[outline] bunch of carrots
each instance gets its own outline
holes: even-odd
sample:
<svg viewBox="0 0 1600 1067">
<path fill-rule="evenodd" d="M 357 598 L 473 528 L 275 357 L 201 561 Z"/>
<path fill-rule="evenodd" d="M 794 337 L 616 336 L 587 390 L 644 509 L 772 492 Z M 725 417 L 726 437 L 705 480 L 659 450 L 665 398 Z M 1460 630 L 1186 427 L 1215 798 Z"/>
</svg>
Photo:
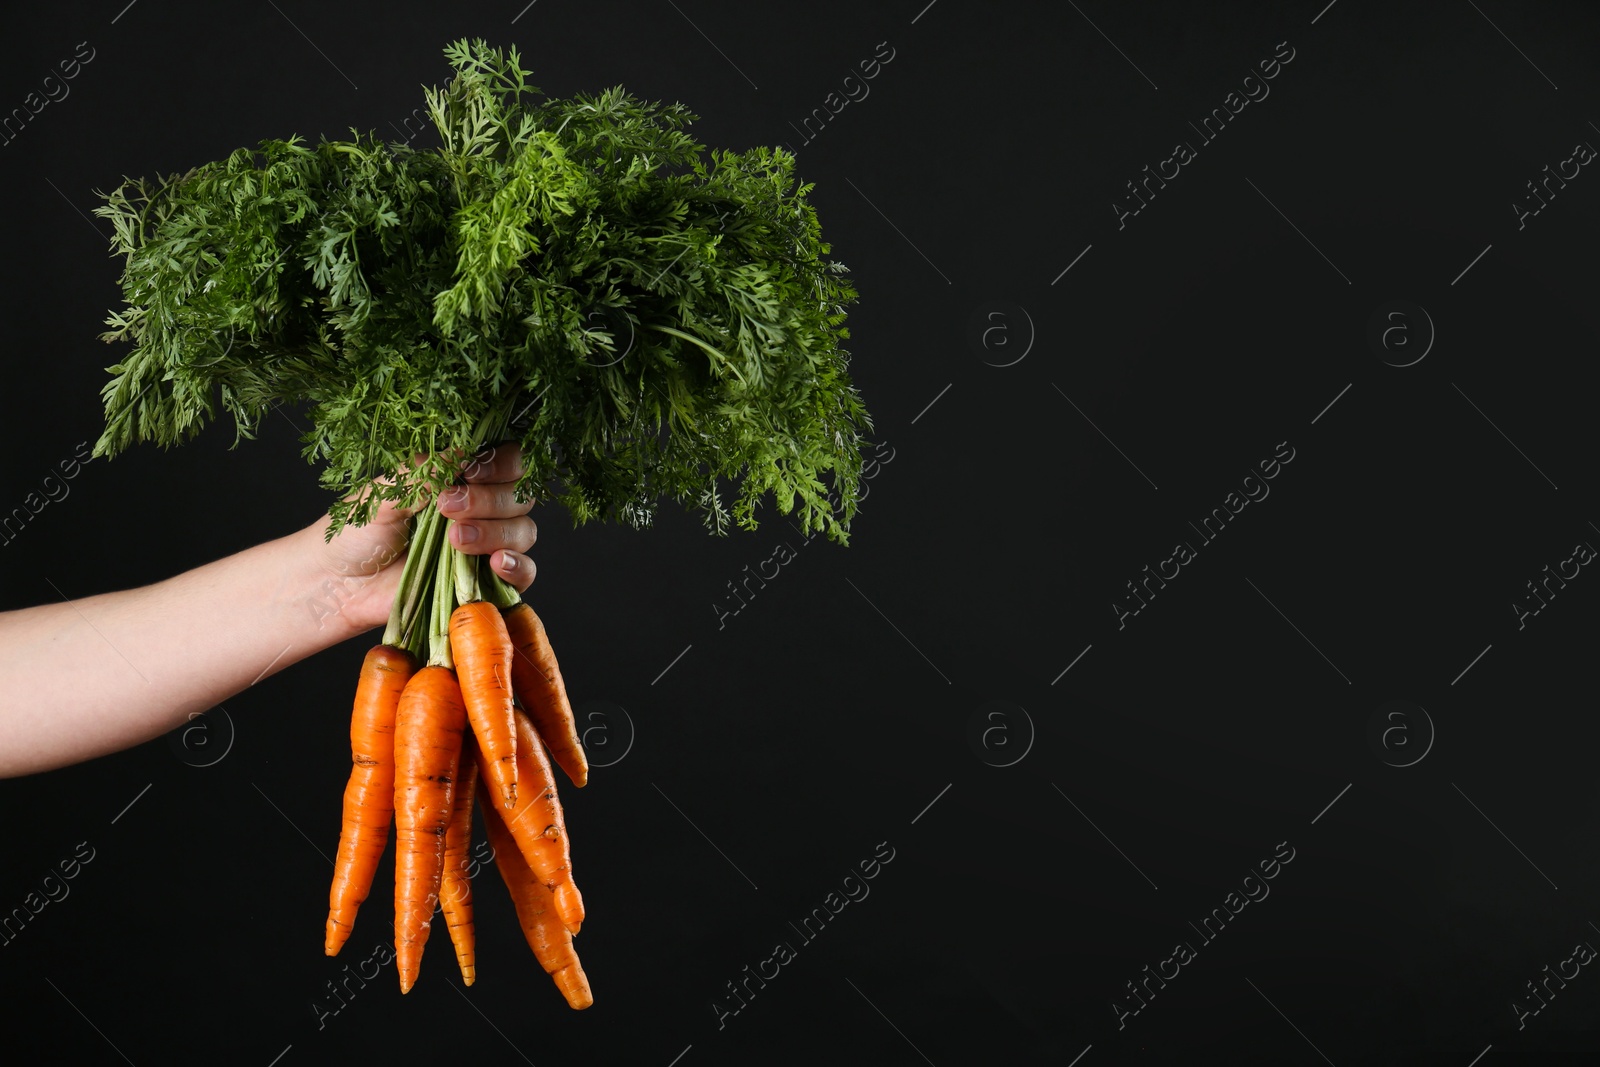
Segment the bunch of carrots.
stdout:
<svg viewBox="0 0 1600 1067">
<path fill-rule="evenodd" d="M 425 97 L 440 147 L 423 151 L 352 130 L 353 141 L 266 139 L 179 174 L 124 180 L 95 212 L 113 223 L 113 250 L 124 258 L 121 304 L 107 317 L 103 341 L 128 343 L 102 389 L 107 422 L 93 455 L 116 456 L 141 440 L 177 446 L 225 414 L 248 439 L 277 406 L 306 404 L 312 427 L 300 439 L 325 488 L 346 495 L 331 505 L 327 534 L 369 521 L 383 501 L 408 508 L 457 477 L 451 463 L 494 442 L 515 441 L 530 464 L 517 483 L 563 502 L 575 521 L 617 520 L 648 527 L 664 497 L 701 512 L 711 532 L 757 528 L 757 507 L 770 493 L 779 513 L 796 513 L 802 537 L 821 532 L 845 546 L 863 483 L 862 445 L 873 424 L 850 376 L 846 308 L 858 296 L 827 242 L 792 153 L 780 147 L 709 151 L 689 130 L 698 117 L 681 104 L 646 103 L 621 88 L 554 99 L 530 84 L 517 51 L 461 38 L 444 49 L 455 76 Z M 536 615 L 483 561 L 450 547 L 447 519 L 428 501 L 418 512 L 389 626 L 361 669 L 351 731 L 352 761 L 326 931 L 326 953 L 340 952 L 395 827 L 395 941 L 402 992 L 414 985 L 436 907 L 445 916 L 465 982 L 475 981 L 472 891 L 464 869 L 475 799 L 528 943 L 574 1009 L 593 1002 L 571 942 L 584 919 L 551 761 L 582 787 L 588 770 L 554 656 Z M 390 477 L 407 460 L 425 468 Z"/>
<path fill-rule="evenodd" d="M 394 919 L 396 958 L 402 994 L 416 982 L 435 910 L 444 914 L 464 984 L 475 981 L 473 891 L 467 871 L 475 794 L 499 870 L 534 955 L 573 1009 L 589 1008 L 594 999 L 572 943 L 584 918 L 584 904 L 572 877 L 569 843 L 549 756 L 578 788 L 586 784 L 588 768 L 554 652 L 538 615 L 483 562 L 449 546 L 448 522 L 431 503 L 419 515 L 384 641 L 366 653 L 356 692 L 351 726 L 352 770 L 344 796 L 343 821 L 326 922 L 325 952 L 333 957 L 348 939 L 394 825 L 396 842 Z"/>
</svg>

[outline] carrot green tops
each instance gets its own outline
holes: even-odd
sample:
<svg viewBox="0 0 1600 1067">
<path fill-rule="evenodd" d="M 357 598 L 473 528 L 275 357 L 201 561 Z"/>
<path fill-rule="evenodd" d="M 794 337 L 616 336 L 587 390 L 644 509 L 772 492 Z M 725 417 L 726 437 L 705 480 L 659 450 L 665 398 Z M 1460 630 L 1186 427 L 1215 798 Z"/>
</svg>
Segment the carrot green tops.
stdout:
<svg viewBox="0 0 1600 1067">
<path fill-rule="evenodd" d="M 647 526 L 664 496 L 700 511 L 711 530 L 755 526 L 755 506 L 770 491 L 781 512 L 797 511 L 801 526 L 847 544 L 870 418 L 847 372 L 845 306 L 858 296 L 822 238 L 807 184 L 795 186 L 793 155 L 780 148 L 709 152 L 684 131 L 697 117 L 679 104 L 644 103 L 618 87 L 569 99 L 547 98 L 527 83 L 517 53 L 461 40 L 444 49 L 455 75 L 445 88 L 424 90 L 440 147 L 420 150 L 352 130 L 353 141 L 268 140 L 166 178 L 125 180 L 96 211 L 113 222 L 125 305 L 111 313 L 103 340 L 131 342 L 104 389 L 107 424 L 94 455 L 112 455 L 141 440 L 173 445 L 193 437 L 222 408 L 245 438 L 280 404 L 303 405 L 311 422 L 303 448 L 329 490 L 358 497 L 333 503 L 334 527 L 366 521 L 385 498 L 415 503 L 424 484 L 439 490 L 455 476 L 448 453 L 515 439 L 531 464 L 518 488 L 563 503 L 577 521 L 612 519 Z M 434 458 L 388 482 L 418 452 Z M 737 497 L 724 502 L 719 478 Z"/>
</svg>

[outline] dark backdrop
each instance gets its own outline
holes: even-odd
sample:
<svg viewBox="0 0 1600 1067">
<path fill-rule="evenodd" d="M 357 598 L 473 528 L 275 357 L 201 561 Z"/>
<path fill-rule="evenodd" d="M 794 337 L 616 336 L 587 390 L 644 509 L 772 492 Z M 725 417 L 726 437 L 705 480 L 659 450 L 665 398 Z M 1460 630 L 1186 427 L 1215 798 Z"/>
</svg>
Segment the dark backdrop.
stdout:
<svg viewBox="0 0 1600 1067">
<path fill-rule="evenodd" d="M 721 540 L 671 508 L 650 532 L 587 526 L 542 506 L 535 602 L 550 624 L 599 765 L 587 789 L 564 794 L 590 918 L 578 942 L 598 1003 L 570 1013 L 521 941 L 498 883 L 479 895 L 479 983 L 464 991 L 439 932 L 418 987 L 402 1002 L 391 971 L 335 1001 L 325 985 L 384 939 L 380 891 L 341 960 L 321 955 L 327 881 L 347 763 L 347 713 L 365 638 L 292 666 L 209 714 L 201 731 L 1 787 L 0 911 L 14 908 L 83 843 L 93 852 L 69 889 L 0 950 L 0 1003 L 7 1062 L 282 1064 L 387 1060 L 556 1064 L 1433 1063 L 1584 1063 L 1600 1044 L 1600 977 L 1583 963 L 1598 944 L 1592 585 L 1575 546 L 1600 544 L 1592 452 L 1593 259 L 1600 181 L 1581 161 L 1600 140 L 1594 61 L 1600 11 L 1579 2 L 1010 3 L 311 4 L 110 0 L 7 7 L 0 56 L 0 108 L 9 111 L 87 41 L 71 88 L 0 148 L 4 237 L 1 510 L 14 508 L 101 426 L 97 392 L 116 353 L 94 339 L 119 292 L 93 190 L 212 159 L 262 138 L 368 129 L 428 143 L 412 112 L 448 72 L 439 49 L 461 35 L 518 45 L 540 88 L 558 95 L 616 85 L 699 112 L 698 137 L 715 146 L 791 145 L 835 251 L 863 295 L 851 315 L 853 370 L 883 443 L 850 548 L 803 542 L 780 516 Z M 304 525 L 325 508 L 289 410 L 236 451 L 224 426 L 184 448 L 93 462 L 0 553 L 5 608 L 142 584 Z M 783 544 L 796 554 L 733 615 L 728 587 Z M 808 942 L 799 922 L 831 903 L 839 912 Z M 1541 609 L 1526 585 L 1557 571 Z"/>
</svg>

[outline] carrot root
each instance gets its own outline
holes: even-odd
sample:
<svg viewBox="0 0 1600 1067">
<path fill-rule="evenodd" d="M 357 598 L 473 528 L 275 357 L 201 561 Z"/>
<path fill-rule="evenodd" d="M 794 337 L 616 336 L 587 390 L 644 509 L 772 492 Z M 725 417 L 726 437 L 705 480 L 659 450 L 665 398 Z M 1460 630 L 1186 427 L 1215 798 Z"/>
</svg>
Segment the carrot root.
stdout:
<svg viewBox="0 0 1600 1067">
<path fill-rule="evenodd" d="M 325 928 L 325 954 L 336 956 L 352 932 L 358 909 L 365 900 L 386 844 L 393 813 L 394 752 L 393 731 L 397 707 L 405 686 L 418 668 L 414 659 L 406 650 L 379 644 L 368 651 L 361 668 L 351 719 L 352 771 L 344 794 L 342 824 Z"/>
<path fill-rule="evenodd" d="M 490 793 L 480 778 L 480 796 L 484 808 L 483 819 L 502 879 L 511 895 L 525 938 L 543 969 L 550 975 L 570 1008 L 580 1010 L 590 1007 L 594 999 L 587 979 L 572 943 L 571 935 L 556 914 L 554 896 L 524 859 L 512 834 L 493 803 Z"/>
<path fill-rule="evenodd" d="M 401 696 L 395 724 L 395 826 L 396 830 L 395 943 L 398 972 L 402 993 L 408 992 L 416 980 L 442 882 L 445 838 L 454 808 L 453 785 L 457 772 L 467 717 L 454 672 L 441 666 L 427 666 L 414 675 Z"/>
<path fill-rule="evenodd" d="M 486 784 L 497 811 L 513 836 L 515 847 L 546 888 L 554 894 L 554 902 L 562 923 L 570 927 L 581 923 L 585 917 L 583 902 L 572 879 L 570 851 L 563 814 L 548 756 L 528 716 L 519 709 L 516 713 L 519 780 L 522 784 L 521 794 L 509 810 L 504 807 L 485 766 L 480 762 L 480 783 Z"/>
<path fill-rule="evenodd" d="M 575 718 L 555 655 L 542 621 L 526 602 L 520 602 L 504 613 L 505 627 L 514 650 L 511 666 L 513 687 L 533 721 L 538 733 L 550 750 L 550 755 L 576 787 L 586 785 L 589 766 L 577 732 Z"/>
<path fill-rule="evenodd" d="M 475 980 L 475 928 L 472 884 L 468 873 L 472 831 L 472 811 L 478 774 L 475 740 L 469 731 L 463 735 L 458 774 L 453 790 L 453 813 L 446 835 L 443 872 L 441 881 L 440 900 L 464 985 L 471 986 Z"/>
<path fill-rule="evenodd" d="M 517 739 L 513 708 L 512 643 L 498 607 L 482 600 L 461 604 L 451 613 L 449 627 L 451 648 L 468 716 L 484 757 L 484 773 L 495 781 L 496 792 L 507 806 L 516 801 L 519 769 L 516 758 Z"/>
</svg>

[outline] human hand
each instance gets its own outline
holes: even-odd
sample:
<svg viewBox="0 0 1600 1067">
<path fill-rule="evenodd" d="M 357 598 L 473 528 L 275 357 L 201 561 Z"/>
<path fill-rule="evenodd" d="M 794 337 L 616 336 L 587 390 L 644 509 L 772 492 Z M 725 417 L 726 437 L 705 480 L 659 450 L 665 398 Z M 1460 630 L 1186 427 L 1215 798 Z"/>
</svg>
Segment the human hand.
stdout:
<svg viewBox="0 0 1600 1067">
<path fill-rule="evenodd" d="M 347 526 L 330 541 L 323 540 L 331 517 L 326 515 L 302 533 L 324 579 L 312 608 L 320 626 L 339 625 L 353 636 L 386 624 L 397 591 L 409 537 L 407 520 L 425 505 L 405 509 L 385 500 L 365 526 Z M 524 467 L 519 445 L 508 441 L 462 463 L 461 479 L 465 482 L 441 493 L 440 512 L 453 521 L 450 536 L 452 546 L 469 555 L 492 555 L 491 566 L 496 574 L 520 592 L 525 592 L 535 578 L 536 567 L 527 553 L 537 538 L 537 526 L 528 515 L 534 501 L 517 502 L 512 491 Z"/>
</svg>

